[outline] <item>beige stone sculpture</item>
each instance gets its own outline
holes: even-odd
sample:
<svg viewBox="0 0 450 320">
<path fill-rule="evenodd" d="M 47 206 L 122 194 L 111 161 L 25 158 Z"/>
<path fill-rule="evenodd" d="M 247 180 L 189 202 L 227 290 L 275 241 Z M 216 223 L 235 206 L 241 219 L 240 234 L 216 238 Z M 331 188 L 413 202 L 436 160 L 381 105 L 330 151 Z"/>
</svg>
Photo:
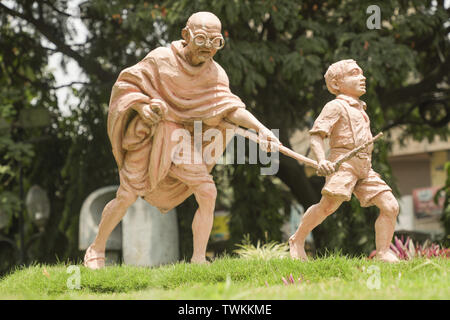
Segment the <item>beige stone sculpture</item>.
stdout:
<svg viewBox="0 0 450 320">
<path fill-rule="evenodd" d="M 366 91 L 364 74 L 362 70 L 354 60 L 342 60 L 331 65 L 324 76 L 328 90 L 337 97 L 326 104 L 310 131 L 311 141 L 311 148 L 317 159 L 319 174 L 327 177 L 320 202 L 312 206 L 306 211 L 296 232 L 289 239 L 291 257 L 295 259 L 308 260 L 304 247 L 305 240 L 308 234 L 328 216 L 335 212 L 343 201 L 349 201 L 353 192 L 363 207 L 375 205 L 381 210 L 375 224 L 377 259 L 388 262 L 397 262 L 398 260 L 389 250 L 394 231 L 399 208 L 398 202 L 393 195 L 391 189 L 372 168 L 371 159 L 373 144 L 367 143 L 365 148 L 336 168 L 334 162 L 352 150 L 374 139 L 370 130 L 370 120 L 365 110 L 367 105 L 359 99 Z M 325 158 L 324 138 L 329 138 L 330 148 L 329 159 Z"/>
<path fill-rule="evenodd" d="M 198 12 L 191 16 L 181 34 L 183 39 L 171 43 L 170 48 L 162 47 L 153 50 L 139 63 L 122 71 L 113 87 L 109 106 L 108 121 L 108 133 L 112 146 L 113 153 L 119 169 L 120 185 L 115 198 L 104 207 L 97 236 L 86 252 L 84 260 L 85 266 L 94 269 L 103 267 L 105 247 L 109 235 L 126 213 L 127 209 L 140 196 L 162 212 L 167 212 L 185 200 L 189 195 L 194 194 L 198 207 L 192 223 L 193 239 L 193 252 L 191 263 L 205 263 L 206 248 L 213 222 L 216 194 L 216 188 L 210 172 L 215 164 L 202 161 L 174 162 L 174 152 L 179 143 L 171 138 L 178 131 L 193 133 L 195 122 L 201 121 L 204 131 L 209 128 L 215 128 L 223 131 L 226 127 L 221 125 L 226 121 L 232 124 L 257 131 L 264 140 L 279 144 L 275 135 L 246 110 L 243 102 L 230 91 L 227 73 L 212 59 L 217 51 L 223 48 L 225 43 L 221 31 L 221 22 L 214 14 L 207 12 Z M 188 147 L 192 149 L 191 159 L 202 159 L 198 145 L 191 141 Z M 200 147 L 206 147 L 209 143 L 202 141 Z"/>
</svg>

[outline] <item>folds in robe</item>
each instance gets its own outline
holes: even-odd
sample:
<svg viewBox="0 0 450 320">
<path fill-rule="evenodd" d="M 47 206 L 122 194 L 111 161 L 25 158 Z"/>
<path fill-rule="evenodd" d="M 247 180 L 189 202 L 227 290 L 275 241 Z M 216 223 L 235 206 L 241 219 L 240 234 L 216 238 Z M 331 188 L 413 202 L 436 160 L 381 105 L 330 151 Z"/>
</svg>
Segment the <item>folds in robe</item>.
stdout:
<svg viewBox="0 0 450 320">
<path fill-rule="evenodd" d="M 121 185 L 140 196 L 165 213 L 186 199 L 192 192 L 190 187 L 207 179 L 211 179 L 208 175 L 214 164 L 206 165 L 206 171 L 197 165 L 178 167 L 172 162 L 172 152 L 179 141 L 172 141 L 172 136 L 175 130 L 184 129 L 192 130 L 195 121 L 202 121 L 203 128 L 217 128 L 223 132 L 222 153 L 226 144 L 225 131 L 220 124 L 229 112 L 246 107 L 239 98 L 230 91 L 228 78 L 221 66 L 211 59 L 199 66 L 190 66 L 181 52 L 185 41 L 174 41 L 169 48 L 161 47 L 152 51 L 139 63 L 122 71 L 113 87 L 109 106 L 108 121 L 108 133 L 112 146 L 112 150 L 120 172 Z M 160 99 L 166 103 L 167 111 L 162 121 L 152 126 L 146 125 L 134 109 L 138 105 L 148 105 L 152 99 Z M 209 142 L 203 142 L 203 149 Z"/>
</svg>

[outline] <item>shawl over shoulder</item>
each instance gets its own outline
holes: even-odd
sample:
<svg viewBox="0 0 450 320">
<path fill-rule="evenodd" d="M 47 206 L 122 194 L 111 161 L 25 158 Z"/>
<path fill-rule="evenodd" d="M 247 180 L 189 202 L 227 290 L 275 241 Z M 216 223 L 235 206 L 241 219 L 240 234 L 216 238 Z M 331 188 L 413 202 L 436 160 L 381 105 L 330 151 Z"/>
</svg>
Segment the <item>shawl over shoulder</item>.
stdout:
<svg viewBox="0 0 450 320">
<path fill-rule="evenodd" d="M 181 40 L 172 43 L 170 48 L 161 47 L 152 51 L 139 63 L 122 71 L 113 87 L 109 105 L 108 120 L 108 135 L 112 145 L 113 154 L 120 171 L 124 163 L 127 150 L 124 146 L 125 134 L 129 135 L 128 127 L 134 118 L 139 116 L 133 108 L 139 104 L 150 104 L 151 99 L 159 99 L 165 102 L 168 108 L 164 120 L 150 128 L 152 140 L 141 138 L 137 134 L 134 140 L 147 144 L 151 143 L 150 161 L 147 169 L 150 182 L 150 192 L 154 190 L 166 177 L 171 165 L 171 159 L 169 155 L 174 144 L 170 140 L 170 133 L 180 125 L 192 126 L 194 121 L 201 121 L 208 126 L 220 128 L 221 121 L 229 113 L 239 108 L 245 108 L 244 103 L 230 91 L 228 78 L 223 68 L 212 59 L 199 66 L 191 66 L 185 59 L 181 52 L 185 42 Z"/>
</svg>

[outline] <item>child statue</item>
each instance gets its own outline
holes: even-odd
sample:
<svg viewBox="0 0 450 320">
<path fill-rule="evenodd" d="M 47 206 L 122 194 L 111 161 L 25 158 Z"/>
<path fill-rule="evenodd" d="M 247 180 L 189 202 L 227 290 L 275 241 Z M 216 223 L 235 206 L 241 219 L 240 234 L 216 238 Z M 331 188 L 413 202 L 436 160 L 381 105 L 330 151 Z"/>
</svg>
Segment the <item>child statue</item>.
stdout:
<svg viewBox="0 0 450 320">
<path fill-rule="evenodd" d="M 309 132 L 311 136 L 311 148 L 316 157 L 318 165 L 318 174 L 327 176 L 320 202 L 312 206 L 306 211 L 296 232 L 289 238 L 290 254 L 293 259 L 308 260 L 304 247 L 305 240 L 308 234 L 328 216 L 335 212 L 343 201 L 349 201 L 353 193 L 360 202 L 361 206 L 366 207 L 374 205 L 381 210 L 375 224 L 377 258 L 386 262 L 398 262 L 397 258 L 389 249 L 395 227 L 399 206 L 390 188 L 372 168 L 371 159 L 373 144 L 371 144 L 352 158 L 343 162 L 336 171 L 333 162 L 342 155 L 372 139 L 369 117 L 365 111 L 367 105 L 359 99 L 366 91 L 365 78 L 362 70 L 355 61 L 350 59 L 337 62 L 330 66 L 324 76 L 328 90 L 337 97 L 326 104 Z M 330 153 L 328 160 L 325 156 L 324 139 L 329 137 Z"/>
</svg>

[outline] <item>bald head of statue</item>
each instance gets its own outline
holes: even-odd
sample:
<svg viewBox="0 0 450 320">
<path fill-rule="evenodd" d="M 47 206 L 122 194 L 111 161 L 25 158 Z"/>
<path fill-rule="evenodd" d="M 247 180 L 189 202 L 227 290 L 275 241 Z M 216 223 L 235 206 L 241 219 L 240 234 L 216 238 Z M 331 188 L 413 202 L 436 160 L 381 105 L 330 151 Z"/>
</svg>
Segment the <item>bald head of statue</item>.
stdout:
<svg viewBox="0 0 450 320">
<path fill-rule="evenodd" d="M 193 28 L 193 30 L 197 28 L 213 29 L 217 28 L 221 31 L 221 22 L 217 16 L 212 13 L 208 12 L 198 12 L 193 14 L 189 17 L 189 18 L 186 24 L 187 27 Z"/>
<path fill-rule="evenodd" d="M 186 44 L 184 49 L 184 53 L 187 60 L 191 65 L 196 66 L 202 64 L 208 60 L 213 58 L 217 51 L 223 47 L 224 41 L 221 32 L 221 23 L 218 17 L 209 12 L 197 12 L 190 16 L 186 24 L 186 26 L 182 31 L 182 37 L 185 41 Z M 221 43 L 221 46 L 217 45 Z"/>
</svg>

